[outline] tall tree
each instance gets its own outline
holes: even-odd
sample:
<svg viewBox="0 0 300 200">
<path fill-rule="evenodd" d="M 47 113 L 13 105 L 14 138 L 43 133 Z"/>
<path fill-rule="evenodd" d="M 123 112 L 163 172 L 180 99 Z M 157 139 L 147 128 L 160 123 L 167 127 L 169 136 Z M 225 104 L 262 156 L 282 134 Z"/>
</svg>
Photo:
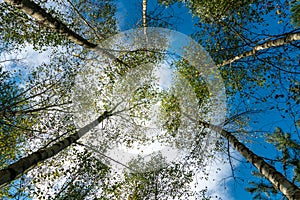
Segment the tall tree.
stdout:
<svg viewBox="0 0 300 200">
<path fill-rule="evenodd" d="M 267 139 L 268 142 L 274 145 L 280 154 L 273 159 L 269 159 L 269 162 L 272 163 L 282 169 L 284 175 L 292 180 L 293 183 L 298 184 L 300 180 L 299 177 L 300 177 L 299 170 L 300 169 L 299 154 L 300 147 L 298 143 L 292 138 L 290 133 L 284 133 L 281 128 L 276 127 L 274 133 L 268 134 Z M 259 199 L 265 197 L 263 196 L 271 197 L 271 194 L 276 194 L 278 192 L 275 187 L 264 180 L 264 176 L 260 173 L 255 171 L 251 172 L 261 180 L 257 181 L 252 181 L 249 183 L 253 186 L 245 189 L 253 194 L 255 199 Z"/>
<path fill-rule="evenodd" d="M 242 143 L 231 133 L 225 130 L 221 127 L 207 122 L 202 120 L 197 121 L 197 120 L 192 118 L 189 114 L 181 110 L 175 109 L 179 107 L 176 104 L 176 98 L 173 97 L 171 101 L 169 100 L 169 106 L 162 105 L 163 109 L 168 111 L 168 113 L 176 112 L 178 114 L 176 115 L 173 114 L 165 116 L 167 118 L 175 118 L 176 119 L 175 123 L 169 123 L 167 127 L 169 132 L 176 132 L 180 124 L 177 124 L 184 119 L 180 115 L 185 115 L 188 119 L 193 121 L 201 126 L 205 128 L 210 129 L 220 134 L 224 138 L 229 141 L 233 148 L 235 148 L 243 157 L 257 168 L 261 174 L 265 176 L 274 186 L 276 188 L 280 190 L 287 198 L 292 199 L 296 199 L 300 198 L 300 188 L 290 181 L 272 166 L 266 162 L 265 162 L 263 158 L 257 155 L 250 150 Z M 173 94 L 168 94 L 171 95 Z M 175 131 L 174 129 L 175 126 Z"/>
<path fill-rule="evenodd" d="M 5 168 L 0 171 L 1 178 L 0 180 L 1 186 L 2 186 L 13 180 L 17 178 L 40 162 L 41 162 L 55 155 L 61 151 L 62 150 L 71 145 L 79 139 L 85 134 L 101 123 L 102 121 L 106 119 L 112 115 L 112 111 L 106 111 L 100 116 L 95 120 L 84 127 L 83 127 L 71 135 L 67 137 L 62 140 L 57 142 L 49 147 L 45 148 L 33 153 L 26 157 L 19 160 L 13 164 Z"/>
<path fill-rule="evenodd" d="M 286 83 L 276 78 L 284 78 L 288 77 L 296 80 L 297 76 L 293 77 L 294 68 L 290 69 L 293 56 L 288 57 L 280 53 L 286 49 L 298 49 L 299 32 L 294 30 L 275 35 L 262 33 L 253 33 L 249 26 L 261 25 L 262 16 L 275 9 L 271 2 L 241 1 L 236 3 L 232 1 L 224 1 L 220 3 L 204 1 L 200 3 L 196 1 L 187 1 L 192 11 L 208 24 L 199 23 L 200 28 L 204 35 L 198 32 L 194 35 L 207 48 L 221 68 L 223 76 L 226 80 L 227 90 L 233 89 L 237 94 L 248 93 L 261 89 L 266 89 L 265 85 L 272 83 L 273 85 L 280 84 L 286 87 Z M 121 100 L 131 105 L 131 109 L 120 106 L 127 111 L 125 115 L 118 113 L 117 117 L 124 119 L 121 129 L 115 126 L 119 123 L 110 123 L 106 131 L 108 136 L 111 132 L 118 134 L 122 133 L 122 139 L 115 143 L 126 143 L 129 147 L 134 141 L 132 134 L 136 130 L 142 132 L 146 129 L 136 129 L 141 123 L 143 117 L 149 118 L 148 109 L 133 103 L 139 100 L 143 103 L 151 101 L 156 102 L 157 95 L 150 83 L 137 88 L 130 87 L 145 78 L 139 74 L 135 74 L 137 79 L 129 79 L 133 83 L 123 82 L 126 87 L 116 87 L 111 85 L 123 81 L 117 77 L 125 78 L 129 68 L 131 69 L 146 65 L 146 61 L 159 60 L 163 57 L 147 52 L 119 52 L 117 57 L 106 49 L 102 49 L 95 44 L 115 31 L 102 29 L 98 32 L 93 27 L 97 26 L 92 16 L 99 11 L 82 14 L 83 10 L 87 10 L 93 2 L 89 1 L 68 1 L 72 15 L 79 17 L 75 19 L 67 26 L 62 17 L 57 14 L 49 14 L 51 9 L 47 10 L 43 4 L 38 4 L 28 0 L 7 0 L 6 2 L 14 7 L 8 7 L 12 13 L 21 13 L 13 8 L 19 8 L 37 21 L 42 26 L 54 33 L 50 36 L 58 37 L 64 35 L 71 41 L 84 47 L 88 50 L 98 50 L 116 62 L 114 66 L 100 68 L 107 72 L 98 79 L 108 84 L 105 90 L 116 92 L 105 101 Z M 206 137 L 210 132 L 206 129 L 211 129 L 219 133 L 229 141 L 251 162 L 278 188 L 291 199 L 299 196 L 299 188 L 289 181 L 262 159 L 249 150 L 228 131 L 222 130 L 218 126 L 197 120 L 201 118 L 210 118 L 207 110 L 210 105 L 205 101 L 205 97 L 209 97 L 209 93 L 202 78 L 200 78 L 200 72 L 191 66 L 187 66 L 183 63 L 178 69 L 182 76 L 186 79 L 196 95 L 196 101 L 189 104 L 196 105 L 194 109 L 183 109 L 180 105 L 182 99 L 186 103 L 189 99 L 186 94 L 179 102 L 175 95 L 168 97 L 165 92 L 161 98 L 162 111 L 163 115 L 161 128 L 168 131 L 160 140 L 179 148 L 187 147 L 184 139 L 196 141 L 190 147 L 194 150 L 193 159 L 195 159 L 198 152 L 203 152 L 202 145 L 208 141 Z M 52 146 L 40 150 L 24 158 L 30 161 L 26 169 L 28 169 L 39 161 L 49 158 L 68 146 L 78 139 L 78 134 L 64 136 L 59 143 L 51 142 Z M 81 91 L 84 98 L 86 109 L 95 103 L 97 112 L 92 112 L 95 116 L 99 111 L 108 110 L 111 106 L 109 102 L 99 103 L 99 99 L 95 101 L 91 97 L 95 97 L 103 92 L 95 86 L 87 95 L 85 90 Z M 142 189 L 140 184 L 130 187 L 133 182 L 142 177 L 137 175 L 129 176 L 125 187 L 130 188 L 137 197 L 146 196 L 152 192 L 152 183 L 147 182 L 150 189 L 144 194 L 139 194 L 137 188 Z M 44 105 L 42 103 L 40 107 L 31 107 L 17 111 L 21 113 L 30 112 L 34 113 L 43 110 L 57 109 L 54 104 Z M 297 102 L 297 85 L 295 81 L 295 85 L 288 85 L 289 104 L 294 98 Z M 253 96 L 260 102 L 271 100 L 274 95 L 275 101 L 282 98 L 283 94 L 267 94 L 263 97 Z M 17 164 L 11 165 L 4 173 L 8 178 L 16 175 L 17 168 Z M 193 113 L 196 120 L 190 120 L 188 116 L 183 116 L 183 112 L 188 114 Z M 143 26 L 146 27 L 145 18 L 146 12 L 143 8 Z M 83 22 L 87 27 L 82 31 L 78 29 Z M 217 138 L 209 142 L 217 144 L 221 140 Z M 69 189 L 70 194 L 80 194 L 75 190 Z M 178 93 L 185 94 L 182 87 L 177 89 Z M 131 95 L 117 96 L 125 91 Z M 93 56 L 91 52 L 84 51 L 87 56 Z M 283 77 L 277 74 L 282 71 L 286 73 Z M 206 164 L 199 159 L 198 166 Z M 141 73 L 150 73 L 154 70 L 150 69 Z M 207 35 L 208 30 L 212 30 L 211 37 Z M 84 34 L 89 35 L 89 39 L 82 38 Z M 275 15 L 280 15 L 281 11 L 277 9 Z M 128 126 L 127 120 L 136 126 Z M 280 69 L 279 64 L 288 66 Z M 22 37 L 20 41 L 24 42 L 27 38 Z M 270 69 L 278 69 L 275 74 Z M 146 175 L 152 180 L 156 178 L 151 176 Z M 106 118 L 107 113 L 99 117 Z M 117 137 L 108 137 L 115 141 Z M 89 113 L 82 117 L 89 118 Z M 282 147 L 279 151 L 286 152 Z M 76 55 L 80 60 L 82 55 Z M 289 60 L 284 62 L 283 57 Z M 91 129 L 86 128 L 84 132 L 85 132 Z M 262 10 L 266 7 L 266 13 Z M 94 125 L 100 122 L 96 120 Z M 110 20 L 112 15 L 108 14 Z M 92 95 L 95 90 L 96 95 Z M 203 115 L 198 115 L 201 111 Z M 276 47 L 276 51 L 272 47 Z M 48 149 L 51 153 L 47 153 Z"/>
<path fill-rule="evenodd" d="M 206 123 L 207 122 L 200 122 L 203 126 L 208 127 L 215 131 L 219 133 L 230 142 L 235 149 L 240 152 L 242 156 L 243 156 L 257 168 L 273 185 L 277 188 L 289 199 L 299 199 L 300 197 L 300 188 L 295 185 L 295 184 L 291 182 L 284 176 L 279 172 L 272 166 L 266 162 L 262 158 L 258 156 L 247 148 L 247 147 L 236 139 L 230 132 L 220 129 L 220 127 Z"/>
<path fill-rule="evenodd" d="M 260 51 L 265 50 L 269 48 L 282 46 L 285 45 L 286 45 L 294 41 L 300 40 L 300 32 L 295 32 L 294 31 L 284 34 L 282 34 L 279 38 L 270 40 L 267 41 L 262 44 L 258 44 L 251 50 L 247 52 L 245 52 L 230 59 L 225 61 L 222 63 L 218 65 L 220 67 L 231 63 L 237 60 L 250 56 L 256 56 L 254 55 Z"/>
</svg>

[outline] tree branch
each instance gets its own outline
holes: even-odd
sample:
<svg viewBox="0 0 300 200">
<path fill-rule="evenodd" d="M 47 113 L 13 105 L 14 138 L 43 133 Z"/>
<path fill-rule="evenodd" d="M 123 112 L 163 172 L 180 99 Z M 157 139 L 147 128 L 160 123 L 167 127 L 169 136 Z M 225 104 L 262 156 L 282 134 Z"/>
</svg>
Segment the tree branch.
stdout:
<svg viewBox="0 0 300 200">
<path fill-rule="evenodd" d="M 217 66 L 220 67 L 226 65 L 243 58 L 255 55 L 258 51 L 264 50 L 272 47 L 276 47 L 280 46 L 285 45 L 294 41 L 300 40 L 300 32 L 292 32 L 288 33 L 282 37 L 274 40 L 272 39 L 269 40 L 261 44 L 259 44 L 252 48 L 253 49 L 244 53 L 234 57 L 231 59 L 225 61 Z"/>
</svg>

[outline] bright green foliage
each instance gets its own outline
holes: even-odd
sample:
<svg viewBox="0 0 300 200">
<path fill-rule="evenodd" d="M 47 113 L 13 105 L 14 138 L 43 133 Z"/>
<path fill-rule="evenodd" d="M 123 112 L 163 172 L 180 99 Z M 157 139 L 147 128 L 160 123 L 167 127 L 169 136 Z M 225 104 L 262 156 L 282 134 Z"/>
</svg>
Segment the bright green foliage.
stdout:
<svg viewBox="0 0 300 200">
<path fill-rule="evenodd" d="M 299 141 L 292 138 L 291 139 L 291 134 L 287 133 L 284 133 L 281 129 L 277 127 L 274 133 L 269 135 L 267 141 L 273 144 L 279 152 L 282 152 L 282 154 L 279 158 L 284 172 L 287 175 L 291 176 L 289 173 L 293 173 L 292 174 L 292 180 L 298 182 L 299 185 L 300 183 L 300 148 Z"/>
<path fill-rule="evenodd" d="M 7 71 L 5 71 L 1 67 L 0 82 L 0 147 L 1 151 L 0 162 L 0 169 L 1 169 L 21 158 L 33 149 L 31 142 L 39 138 L 43 138 L 46 140 L 39 140 L 39 142 L 34 142 L 34 147 L 39 148 L 54 138 L 60 136 L 65 130 L 68 131 L 74 128 L 70 122 L 71 117 L 67 110 L 69 102 L 69 91 L 73 81 L 72 78 L 74 72 L 72 68 L 64 71 L 60 61 L 52 62 L 49 66 L 45 64 L 35 68 L 29 73 L 15 71 L 14 75 Z M 10 191 L 3 196 L 17 195 L 21 196 L 28 181 L 25 176 L 13 182 L 14 189 L 5 188 Z M 49 130 L 61 130 L 62 132 L 49 132 Z M 54 55 L 57 59 L 60 56 Z M 27 69 L 24 65 L 22 69 Z M 18 69 L 18 66 L 13 66 Z"/>
<path fill-rule="evenodd" d="M 25 42 L 33 45 L 35 49 L 42 49 L 46 46 L 52 46 L 64 44 L 66 42 L 65 38 L 58 34 L 50 31 L 46 28 L 37 24 L 29 17 L 25 14 L 20 11 L 13 8 L 5 3 L 0 3 L 0 32 L 4 34 L 0 35 L 1 42 L 4 48 L 0 50 L 3 51 L 13 49 L 21 49 Z"/>
<path fill-rule="evenodd" d="M 38 24 L 30 17 L 18 10 L 13 8 L 5 3 L 0 3 L 0 32 L 6 34 L 1 34 L 0 38 L 3 42 L 4 49 L 18 49 L 27 42 L 28 43 L 33 44 L 34 48 L 40 50 L 47 46 L 67 45 L 67 39 L 58 33 L 52 31 L 48 28 L 42 25 Z M 46 10 L 64 23 L 72 29 L 80 33 L 85 37 L 90 38 L 91 41 L 97 43 L 113 34 L 115 34 L 117 30 L 116 25 L 116 21 L 114 17 L 115 11 L 115 5 L 110 1 L 99 1 L 95 2 L 88 0 L 82 0 L 78 1 L 70 1 L 80 14 L 78 17 L 78 13 L 71 9 L 67 14 L 53 11 L 51 7 Z M 62 7 L 70 7 L 70 3 L 64 2 L 61 6 L 59 1 L 58 5 Z M 86 25 L 81 17 L 89 23 Z M 43 4 L 45 2 L 40 2 L 42 7 L 45 8 Z M 93 30 L 88 26 L 92 26 Z"/>
<path fill-rule="evenodd" d="M 125 65 L 121 63 L 115 63 L 118 68 L 116 69 L 119 70 L 110 72 L 122 76 L 126 75 L 131 69 L 147 68 L 152 65 L 151 69 L 154 70 L 154 66 L 160 62 L 164 57 L 161 53 L 157 52 L 145 51 L 142 50 L 140 51 L 126 52 L 126 51 L 119 54 L 118 57 L 123 62 L 127 64 Z M 144 76 L 148 76 L 151 74 L 140 73 Z M 144 66 L 146 67 L 141 67 Z M 149 70 L 148 73 L 150 72 Z"/>
<path fill-rule="evenodd" d="M 291 10 L 292 14 L 291 18 L 293 23 L 295 27 L 299 27 L 300 25 L 300 1 L 298 0 L 293 0 L 291 3 Z"/>
<path fill-rule="evenodd" d="M 62 187 L 56 195 L 54 199 L 63 200 L 61 199 L 79 200 L 87 198 L 97 198 L 97 193 L 104 188 L 105 188 L 104 181 L 106 177 L 109 172 L 109 167 L 102 163 L 101 160 L 90 153 L 86 151 L 82 152 L 78 152 L 77 156 L 80 163 L 76 165 L 76 170 L 70 172 L 71 175 L 63 185 Z M 73 172 L 76 171 L 76 173 Z"/>
<path fill-rule="evenodd" d="M 29 133 L 26 129 L 32 125 L 33 121 L 28 117 L 18 115 L 17 111 L 29 105 L 24 100 L 24 90 L 19 87 L 16 82 L 14 77 L 7 71 L 5 71 L 0 65 L 0 170 L 17 160 L 21 155 L 26 136 Z M 0 189 L 0 198 L 9 197 L 13 198 L 14 196 L 10 192 L 9 187 Z M 15 181 L 16 184 L 20 184 L 23 180 Z M 14 183 L 10 184 L 13 185 Z"/>
<path fill-rule="evenodd" d="M 210 22 L 219 21 L 225 19 L 229 16 L 236 14 L 241 15 L 241 14 L 244 9 L 248 9 L 251 4 L 255 2 L 255 0 L 248 1 L 246 0 L 239 1 L 237 0 L 223 0 L 219 1 L 215 0 L 211 1 L 207 0 L 202 1 L 196 0 L 190 0 L 186 1 L 182 0 L 159 0 L 160 4 L 168 5 L 172 4 L 176 2 L 184 2 L 188 8 L 190 8 L 193 14 L 198 17 L 204 22 Z"/>
<path fill-rule="evenodd" d="M 293 83 L 295 84 L 291 84 L 289 90 L 291 94 L 291 98 L 295 101 L 296 104 L 300 104 L 300 83 L 298 82 Z"/>
<path fill-rule="evenodd" d="M 107 38 L 117 33 L 117 26 L 115 17 L 116 7 L 115 3 L 111 0 L 91 1 L 93 0 L 70 0 L 70 2 L 65 2 L 65 7 L 70 8 L 70 4 L 74 5 L 71 8 L 70 16 L 66 15 L 62 12 L 62 16 L 68 20 L 72 21 L 71 25 L 76 32 L 82 35 L 87 38 L 94 43 L 98 43 Z M 79 11 L 80 15 L 77 13 Z M 86 21 L 88 24 L 87 26 Z"/>
<path fill-rule="evenodd" d="M 278 6 L 275 2 L 265 1 L 259 2 L 255 0 L 253 1 L 234 1 L 229 0 L 219 1 L 191 1 L 175 1 L 178 2 L 184 2 L 194 15 L 200 18 L 197 22 L 196 25 L 199 29 L 192 34 L 194 39 L 209 52 L 211 57 L 217 65 L 221 65 L 225 61 L 229 60 L 234 57 L 242 54 L 255 46 L 255 45 L 269 36 L 272 29 L 263 17 L 264 16 L 273 17 L 272 14 Z M 267 62 L 277 65 L 278 63 L 274 60 L 269 61 L 270 58 L 263 58 L 265 62 L 256 61 L 255 65 L 252 64 L 255 56 L 236 61 L 229 65 L 224 66 L 220 66 L 221 74 L 225 84 L 227 94 L 232 95 L 240 91 L 255 91 L 257 86 L 262 88 L 266 82 L 265 76 L 270 67 Z M 262 29 L 263 34 L 251 31 L 256 29 L 258 30 Z M 279 21 L 280 20 L 285 13 L 277 16 Z M 277 58 L 281 58 L 279 54 Z M 242 93 L 241 95 L 246 95 Z"/>
<path fill-rule="evenodd" d="M 131 161 L 129 165 L 134 171 L 129 172 L 125 171 L 124 174 L 124 180 L 115 184 L 109 191 L 114 194 L 114 199 L 129 199 L 133 200 L 148 199 L 183 199 L 195 195 L 191 188 L 190 184 L 193 179 L 193 173 L 186 167 L 178 163 L 167 164 L 161 154 L 156 155 L 152 154 L 151 159 L 147 162 L 141 157 Z"/>
<path fill-rule="evenodd" d="M 6 166 L 11 163 L 16 159 L 17 159 L 20 153 L 18 145 L 23 141 L 25 131 L 21 129 L 31 121 L 25 117 L 19 116 L 16 111 L 25 106 L 26 102 L 22 102 L 24 97 L 23 94 L 23 90 L 18 87 L 16 82 L 8 71 L 4 71 L 1 66 L 0 71 L 0 124 L 0 148 L 1 152 L 0 161 L 0 169 Z M 15 126 L 22 127 L 20 129 Z"/>
<path fill-rule="evenodd" d="M 100 134 L 107 139 L 100 142 L 101 150 L 105 151 L 112 144 L 120 143 L 129 147 L 140 138 L 140 143 L 147 143 L 144 125 L 151 120 L 150 112 L 151 106 L 161 97 L 160 113 L 162 129 L 167 130 L 160 140 L 167 144 L 175 143 L 177 148 L 191 150 L 187 161 L 194 169 L 207 164 L 203 160 L 215 153 L 212 146 L 220 143 L 213 133 L 199 126 L 199 118 L 210 122 L 209 109 L 206 101 L 210 96 L 206 83 L 199 70 L 183 61 L 177 63 L 178 76 L 187 82 L 188 86 L 179 80 L 172 89 L 160 96 L 151 83 L 153 79 L 152 74 L 154 67 L 150 63 L 158 63 L 165 58 L 162 54 L 144 51 L 129 52 L 122 48 L 116 57 L 120 60 L 102 60 L 97 52 L 93 53 L 83 50 L 84 54 L 76 54 L 75 60 L 100 57 L 101 62 L 69 63 L 68 57 L 72 55 L 64 37 L 36 23 L 29 17 L 5 4 L 0 4 L 0 24 L 1 38 L 4 47 L 14 48 L 20 44 L 29 43 L 42 50 L 44 46 L 55 46 L 64 44 L 70 52 L 61 52 L 61 56 L 53 56 L 57 62 L 42 66 L 30 75 L 29 84 L 25 85 L 30 91 L 24 95 L 19 96 L 22 92 L 14 82 L 0 82 L 0 102 L 4 105 L 1 113 L 0 148 L 6 152 L 2 159 L 5 166 L 19 157 L 18 149 L 25 137 L 32 140 L 44 138 L 33 147 L 39 148 L 53 139 L 66 137 L 65 130 L 73 131 L 75 123 L 68 107 L 74 85 L 74 77 L 78 71 L 85 73 L 83 67 L 91 67 L 94 72 L 84 74 L 84 86 L 89 86 L 91 76 L 97 75 L 94 86 L 82 91 L 81 97 L 87 101 L 83 110 L 93 107 L 93 113 L 86 112 L 87 120 L 81 115 L 84 123 L 90 120 L 92 113 L 96 115 L 117 105 L 117 115 L 107 121 L 101 128 Z M 51 185 L 48 190 L 60 189 L 55 198 L 69 199 L 100 198 L 96 195 L 104 195 L 99 199 L 168 199 L 181 198 L 193 195 L 189 187 L 194 174 L 181 163 L 173 163 L 167 166 L 156 167 L 165 160 L 159 155 L 146 163 L 138 159 L 129 166 L 138 171 L 124 172 L 125 180 L 117 180 L 107 175 L 109 170 L 107 166 L 86 152 L 77 156 L 81 161 L 67 172 L 58 173 L 55 169 L 48 174 L 43 173 L 41 165 L 37 167 L 33 185 L 59 181 L 61 177 L 68 177 L 62 188 Z M 250 49 L 268 38 L 278 37 L 263 31 L 258 33 L 252 32 L 267 27 L 263 19 L 266 14 L 277 9 L 278 5 L 269 1 L 244 1 L 224 0 L 220 1 L 172 0 L 159 2 L 169 5 L 176 2 L 184 2 L 194 15 L 200 18 L 194 37 L 211 55 L 215 62 L 219 64 Z M 116 5 L 111 1 L 74 0 L 76 1 L 54 1 L 54 4 L 67 8 L 65 13 L 54 8 L 47 8 L 48 12 L 94 44 L 118 32 L 115 17 Z M 288 69 L 282 58 L 288 58 L 279 50 L 268 52 L 267 56 L 262 53 L 221 67 L 221 74 L 225 81 L 228 94 L 247 92 L 265 102 L 266 98 L 253 94 L 258 88 L 265 89 L 266 76 L 270 77 L 269 84 L 275 85 L 279 83 L 280 71 L 271 72 L 271 68 L 281 65 Z M 290 134 L 285 134 L 279 129 L 269 137 L 269 142 L 273 143 L 281 155 L 277 160 L 288 177 L 293 170 L 292 180 L 299 184 L 299 146 Z M 273 187 L 264 182 L 250 182 L 254 187 L 248 189 L 251 193 L 270 195 L 277 193 Z M 63 165 L 64 161 L 73 158 L 65 155 L 65 151 L 43 166 Z M 298 89 L 296 85 L 289 88 L 293 99 L 298 103 Z M 297 16 L 299 3 L 291 9 Z M 42 7 L 46 7 L 46 0 L 39 2 Z M 162 38 L 158 38 L 158 42 L 166 46 Z M 225 150 L 225 146 L 219 144 L 219 149 Z M 281 11 L 277 10 L 276 15 L 282 16 Z M 185 91 L 187 88 L 192 89 L 190 93 Z M 96 132 L 96 140 L 100 132 Z M 243 94 L 237 100 L 242 100 Z M 41 187 L 39 193 L 45 188 Z"/>
<path fill-rule="evenodd" d="M 165 94 L 161 102 L 161 113 L 162 121 L 166 121 L 162 123 L 162 127 L 166 129 L 169 132 L 176 132 L 179 128 L 181 124 L 181 114 L 180 103 L 174 94 L 169 94 L 171 95 Z"/>
<path fill-rule="evenodd" d="M 198 100 L 198 104 L 201 106 L 210 96 L 207 85 L 206 85 L 204 77 L 201 75 L 201 71 L 194 66 L 189 65 L 189 64 L 182 60 L 177 63 L 176 67 L 180 76 L 186 80 L 193 89 L 196 96 Z"/>
</svg>

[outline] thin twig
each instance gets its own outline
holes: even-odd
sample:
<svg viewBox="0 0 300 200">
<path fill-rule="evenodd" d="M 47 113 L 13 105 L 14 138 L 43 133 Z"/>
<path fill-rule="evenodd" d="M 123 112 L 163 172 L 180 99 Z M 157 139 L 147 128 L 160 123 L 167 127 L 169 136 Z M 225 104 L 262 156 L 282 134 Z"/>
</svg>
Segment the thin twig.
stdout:
<svg viewBox="0 0 300 200">
<path fill-rule="evenodd" d="M 230 144 L 228 140 L 227 143 L 227 152 L 229 160 L 229 163 L 230 165 L 233 178 L 235 179 L 234 169 L 233 166 L 231 158 L 230 149 Z"/>
<path fill-rule="evenodd" d="M 123 166 L 124 167 L 136 173 L 138 173 L 137 171 L 122 163 L 104 154 L 98 150 L 90 146 L 88 146 L 84 144 L 79 142 L 75 142 L 75 144 L 82 146 L 95 152 L 106 158 L 107 158 L 112 161 Z"/>
</svg>

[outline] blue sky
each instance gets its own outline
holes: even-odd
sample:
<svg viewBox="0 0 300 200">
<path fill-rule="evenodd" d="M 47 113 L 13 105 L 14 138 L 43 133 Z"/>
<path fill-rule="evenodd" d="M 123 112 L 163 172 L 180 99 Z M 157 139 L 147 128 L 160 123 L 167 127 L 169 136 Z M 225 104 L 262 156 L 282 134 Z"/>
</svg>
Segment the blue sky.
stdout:
<svg viewBox="0 0 300 200">
<path fill-rule="evenodd" d="M 118 25 L 121 31 L 124 31 L 132 28 L 136 28 L 137 24 L 141 25 L 142 13 L 141 14 L 142 6 L 141 0 L 127 0 L 129 1 L 122 0 L 118 0 L 117 7 L 117 17 Z M 164 15 L 160 15 L 160 17 L 171 17 L 171 23 L 174 24 L 173 30 L 189 35 L 196 29 L 194 26 L 194 22 L 196 22 L 196 18 L 193 18 L 188 9 L 181 5 L 177 4 L 171 7 L 165 7 L 160 5 L 159 9 L 163 10 Z M 152 11 L 157 5 L 156 1 L 148 1 L 148 11 Z"/>
<path fill-rule="evenodd" d="M 220 180 L 219 184 L 215 183 L 208 183 L 212 191 L 220 190 L 217 193 L 225 199 L 252 199 L 251 195 L 245 191 L 244 187 L 249 186 L 246 182 L 252 178 L 251 171 L 253 168 L 250 163 L 245 163 L 244 159 L 239 156 L 239 154 L 232 152 L 236 157 L 243 161 L 243 163 L 236 162 L 235 173 L 239 179 L 234 180 L 229 178 L 224 182 L 220 181 L 224 178 L 231 176 L 231 171 L 229 166 L 227 165 L 222 166 L 222 173 L 213 178 L 215 178 Z M 249 131 L 256 130 L 265 130 L 271 133 L 277 125 L 285 130 L 290 130 L 290 127 L 294 124 L 288 119 L 283 119 L 280 112 L 265 110 L 270 108 L 270 102 L 266 102 L 265 104 L 256 105 L 253 99 L 249 99 L 244 106 L 244 109 L 251 107 L 256 107 L 265 111 L 263 111 L 252 115 L 249 126 Z M 141 12 L 136 12 L 137 10 L 141 10 L 141 1 L 133 1 L 135 0 L 123 1 L 120 0 L 117 7 L 118 12 L 117 17 L 121 31 L 136 27 L 136 23 L 141 22 Z M 197 19 L 193 18 L 189 10 L 182 5 L 176 5 L 171 8 L 175 18 L 178 17 L 175 23 L 175 30 L 176 30 L 187 35 L 193 34 L 196 29 L 194 25 Z M 272 34 L 274 35 L 283 33 L 283 27 L 285 25 L 289 23 L 289 19 L 275 13 L 270 14 L 272 15 L 265 16 L 265 22 L 270 23 L 267 28 L 258 24 L 256 29 L 253 29 L 254 32 L 260 32 L 266 29 L 268 34 Z M 252 150 L 259 155 L 262 155 L 268 157 L 273 157 L 276 152 L 272 146 L 265 144 L 264 137 L 253 138 L 254 143 L 247 143 Z M 232 104 L 228 106 L 231 111 L 237 110 L 235 106 L 239 104 L 241 100 L 237 96 Z M 148 11 L 151 11 L 157 4 L 153 1 L 148 1 Z M 265 93 L 267 89 L 258 89 L 257 92 Z M 285 11 L 289 9 L 288 7 L 278 7 L 278 10 L 286 9 Z M 170 12 L 170 8 L 165 8 L 166 13 Z M 217 163 L 211 167 L 214 168 L 221 163 Z M 291 26 L 286 26 L 290 29 L 294 28 Z M 285 21 L 279 22 L 279 21 L 285 19 Z M 286 28 L 284 31 L 289 32 Z M 262 146 L 263 143 L 266 146 Z"/>
</svg>

